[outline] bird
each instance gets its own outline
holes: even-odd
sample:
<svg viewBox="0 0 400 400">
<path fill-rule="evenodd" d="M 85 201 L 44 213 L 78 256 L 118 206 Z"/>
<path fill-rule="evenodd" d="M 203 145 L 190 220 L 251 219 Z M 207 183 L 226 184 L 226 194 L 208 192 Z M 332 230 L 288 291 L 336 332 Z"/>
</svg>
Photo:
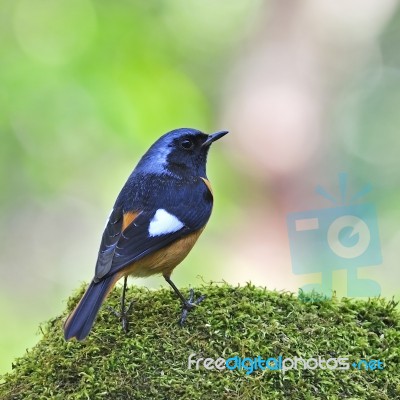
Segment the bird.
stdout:
<svg viewBox="0 0 400 400">
<path fill-rule="evenodd" d="M 189 312 L 202 302 L 206 296 L 194 297 L 194 291 L 190 288 L 189 299 L 185 298 L 171 279 L 172 271 L 190 252 L 209 220 L 213 206 L 213 192 L 206 173 L 207 157 L 211 144 L 229 133 L 225 130 L 209 134 L 193 128 L 179 128 L 165 134 L 155 141 L 142 157 L 130 175 L 118 196 L 108 219 L 102 236 L 93 278 L 79 302 L 67 318 L 63 325 L 65 341 L 74 338 L 79 341 L 86 338 L 90 332 L 102 303 L 119 280 L 124 277 L 120 312 L 114 311 L 121 321 L 123 330 L 127 332 L 129 327 L 128 316 L 132 304 L 125 306 L 128 276 L 145 277 L 160 273 L 171 287 L 182 303 L 182 311 L 179 323 L 183 325 Z"/>
</svg>

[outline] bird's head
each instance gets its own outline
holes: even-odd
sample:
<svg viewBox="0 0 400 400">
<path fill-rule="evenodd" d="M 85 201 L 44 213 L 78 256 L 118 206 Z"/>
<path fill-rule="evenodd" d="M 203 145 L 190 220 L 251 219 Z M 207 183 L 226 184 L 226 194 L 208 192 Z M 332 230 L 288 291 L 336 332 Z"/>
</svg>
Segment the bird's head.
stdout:
<svg viewBox="0 0 400 400">
<path fill-rule="evenodd" d="M 175 175 L 179 177 L 192 176 L 206 176 L 206 164 L 208 151 L 212 143 L 227 134 L 229 131 L 221 131 L 208 135 L 198 130 L 187 128 L 180 128 L 167 133 L 157 140 L 149 149 L 142 158 L 137 166 L 136 170 L 141 172 L 150 173 Z"/>
</svg>

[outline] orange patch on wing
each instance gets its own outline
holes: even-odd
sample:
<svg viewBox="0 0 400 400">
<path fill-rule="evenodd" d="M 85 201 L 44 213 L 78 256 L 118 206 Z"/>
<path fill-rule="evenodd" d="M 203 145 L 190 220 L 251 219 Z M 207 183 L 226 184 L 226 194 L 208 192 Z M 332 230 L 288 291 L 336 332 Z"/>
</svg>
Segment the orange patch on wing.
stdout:
<svg viewBox="0 0 400 400">
<path fill-rule="evenodd" d="M 146 277 L 155 274 L 161 273 L 165 276 L 170 276 L 174 268 L 183 261 L 193 247 L 204 228 L 202 228 L 180 239 L 175 241 L 169 245 L 136 261 L 122 270 L 124 275 L 130 275 L 137 277 Z"/>
<path fill-rule="evenodd" d="M 134 219 L 138 216 L 139 212 L 127 212 L 123 214 L 123 220 L 122 231 L 123 231 L 132 223 Z"/>
</svg>

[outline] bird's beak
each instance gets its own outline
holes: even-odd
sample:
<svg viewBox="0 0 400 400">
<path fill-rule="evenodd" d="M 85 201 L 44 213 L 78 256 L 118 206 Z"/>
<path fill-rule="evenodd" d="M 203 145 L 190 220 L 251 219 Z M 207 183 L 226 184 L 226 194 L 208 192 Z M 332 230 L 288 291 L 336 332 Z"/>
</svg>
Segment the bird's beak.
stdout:
<svg viewBox="0 0 400 400">
<path fill-rule="evenodd" d="M 209 135 L 207 139 L 202 145 L 203 146 L 208 146 L 213 142 L 221 138 L 226 135 L 229 131 L 220 131 Z"/>
</svg>

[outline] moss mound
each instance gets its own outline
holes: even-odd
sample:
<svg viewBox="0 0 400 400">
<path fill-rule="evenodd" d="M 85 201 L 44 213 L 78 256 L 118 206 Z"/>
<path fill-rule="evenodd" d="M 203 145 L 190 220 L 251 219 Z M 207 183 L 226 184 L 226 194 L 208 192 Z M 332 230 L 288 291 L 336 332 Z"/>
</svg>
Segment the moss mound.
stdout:
<svg viewBox="0 0 400 400">
<path fill-rule="evenodd" d="M 66 315 L 55 318 L 45 325 L 43 339 L 23 357 L 15 361 L 13 372 L 4 376 L 0 389 L 1 399 L 240 399 L 400 399 L 400 316 L 394 302 L 376 298 L 366 301 L 316 299 L 312 297 L 298 298 L 292 294 L 273 292 L 251 286 L 239 287 L 210 285 L 200 289 L 208 297 L 198 308 L 190 313 L 185 328 L 180 328 L 177 323 L 180 313 L 180 305 L 173 292 L 167 289 L 155 290 L 133 287 L 128 289 L 128 298 L 135 299 L 128 334 L 124 334 L 115 316 L 103 306 L 91 334 L 84 342 L 63 341 L 62 323 Z M 305 359 L 321 356 L 327 359 L 334 357 L 349 357 L 350 368 L 345 370 L 300 368 L 284 372 L 280 370 L 258 369 L 249 374 L 246 370 L 208 370 L 203 367 L 188 369 L 188 356 L 196 352 L 196 357 L 229 358 L 234 356 L 247 357 L 301 357 Z M 367 370 L 352 367 L 351 363 L 360 359 L 384 361 L 384 369 Z M 119 307 L 120 289 L 115 289 L 106 303 L 114 307 Z M 83 292 L 82 287 L 78 294 L 69 300 L 69 311 Z M 270 366 L 279 365 L 272 360 Z"/>
</svg>

